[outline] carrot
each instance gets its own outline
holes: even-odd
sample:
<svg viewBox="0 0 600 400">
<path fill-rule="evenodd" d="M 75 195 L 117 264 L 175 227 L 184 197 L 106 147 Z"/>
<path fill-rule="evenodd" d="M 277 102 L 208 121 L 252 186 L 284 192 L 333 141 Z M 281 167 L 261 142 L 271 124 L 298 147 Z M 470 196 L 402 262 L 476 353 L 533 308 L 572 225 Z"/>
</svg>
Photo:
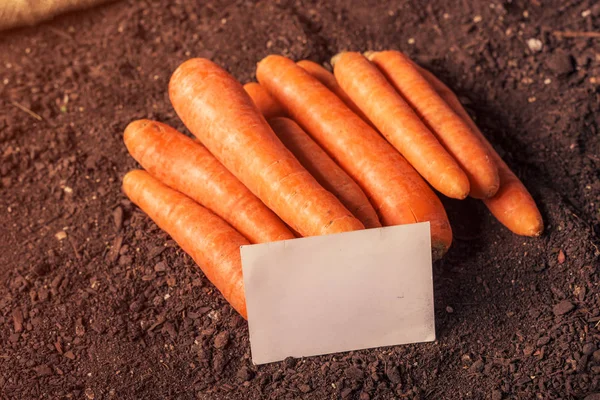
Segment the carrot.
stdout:
<svg viewBox="0 0 600 400">
<path fill-rule="evenodd" d="M 375 131 L 351 110 L 333 93 L 292 61 L 284 57 L 272 55 L 262 60 L 258 65 L 257 76 L 260 83 L 284 106 L 286 110 L 361 187 L 372 201 L 383 225 L 392 225 L 431 221 L 432 245 L 435 257 L 441 256 L 451 244 L 452 234 L 445 211 L 440 201 L 420 176 L 400 154 Z"/>
<path fill-rule="evenodd" d="M 483 200 L 490 211 L 500 222 L 515 234 L 526 236 L 540 236 L 544 229 L 542 216 L 531 195 L 522 183 L 498 154 L 476 125 L 464 108 L 455 94 L 442 82 L 430 72 L 419 67 L 420 72 L 430 84 L 456 113 L 465 121 L 482 142 L 490 154 L 498 168 L 500 180 L 500 187 L 498 191 L 493 197 Z"/>
<path fill-rule="evenodd" d="M 449 197 L 461 199 L 465 198 L 469 192 L 469 180 L 463 171 L 411 108 L 396 91 L 374 65 L 358 52 L 344 52 L 337 55 L 333 60 L 335 77 L 342 88 L 363 111 L 381 133 L 434 188 Z"/>
<path fill-rule="evenodd" d="M 363 224 L 367 228 L 382 227 L 375 211 L 363 191 L 349 175 L 332 160 L 330 156 L 293 121 L 287 117 L 269 119 L 269 123 L 278 137 L 299 161 L 316 179 L 323 187 L 335 195 Z"/>
<path fill-rule="evenodd" d="M 216 159 L 204 146 L 185 136 L 166 124 L 148 120 L 138 120 L 129 124 L 125 130 L 124 141 L 130 153 L 151 175 L 170 187 L 186 195 L 215 213 L 230 224 L 253 243 L 262 243 L 290 239 L 295 237 L 282 221 L 255 196 Z"/>
<path fill-rule="evenodd" d="M 169 95 L 175 110 L 186 126 L 209 150 L 215 157 L 275 213 L 303 236 L 311 236 L 363 229 L 363 225 L 343 206 L 335 196 L 323 188 L 284 146 L 274 133 L 243 88 L 231 75 L 209 60 L 197 58 L 188 60 L 178 67 L 171 78 L 169 86 Z"/>
<path fill-rule="evenodd" d="M 367 58 L 375 64 L 432 131 L 441 143 L 455 159 L 467 175 L 470 182 L 471 196 L 477 198 L 488 198 L 495 194 L 499 186 L 499 180 L 497 168 L 491 157 L 489 152 L 465 122 L 445 103 L 427 81 L 423 78 L 410 59 L 400 52 L 396 51 L 366 52 Z"/>
<path fill-rule="evenodd" d="M 263 88 L 257 82 L 250 82 L 243 86 L 244 89 L 252 99 L 255 104 L 261 113 L 268 119 L 276 117 L 285 116 L 285 112 L 281 105 Z"/>
<path fill-rule="evenodd" d="M 140 207 L 157 225 L 171 236 L 180 246 L 199 266 L 206 276 L 215 286 L 238 313 L 247 318 L 241 263 L 239 247 L 250 243 L 239 233 L 218 216 L 186 196 L 164 185 L 146 172 L 141 170 L 133 170 L 126 174 L 123 180 L 123 190 L 130 200 Z"/>
<path fill-rule="evenodd" d="M 339 85 L 334 75 L 322 66 L 321 65 L 309 60 L 302 60 L 297 62 L 298 67 L 299 66 L 319 81 L 335 94 L 353 111 L 367 123 L 371 124 L 368 118 L 358 106 L 354 102 L 346 92 Z"/>
</svg>

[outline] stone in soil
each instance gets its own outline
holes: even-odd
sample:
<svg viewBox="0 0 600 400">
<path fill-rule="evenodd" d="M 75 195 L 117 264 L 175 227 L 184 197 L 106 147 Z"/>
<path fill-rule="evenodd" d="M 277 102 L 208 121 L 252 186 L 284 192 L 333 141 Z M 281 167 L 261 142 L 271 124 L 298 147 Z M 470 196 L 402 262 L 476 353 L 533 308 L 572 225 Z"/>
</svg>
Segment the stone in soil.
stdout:
<svg viewBox="0 0 600 400">
<path fill-rule="evenodd" d="M 561 50 L 557 50 L 547 59 L 546 64 L 547 67 L 558 76 L 568 75 L 574 71 L 573 57 L 569 54 Z"/>
<path fill-rule="evenodd" d="M 224 331 L 219 333 L 215 336 L 214 342 L 214 346 L 218 349 L 222 349 L 227 346 L 227 345 L 229 341 L 229 333 L 228 331 Z"/>
<path fill-rule="evenodd" d="M 574 304 L 567 300 L 564 300 L 554 306 L 553 309 L 553 313 L 557 316 L 561 316 L 566 314 L 570 312 L 575 308 Z"/>
</svg>

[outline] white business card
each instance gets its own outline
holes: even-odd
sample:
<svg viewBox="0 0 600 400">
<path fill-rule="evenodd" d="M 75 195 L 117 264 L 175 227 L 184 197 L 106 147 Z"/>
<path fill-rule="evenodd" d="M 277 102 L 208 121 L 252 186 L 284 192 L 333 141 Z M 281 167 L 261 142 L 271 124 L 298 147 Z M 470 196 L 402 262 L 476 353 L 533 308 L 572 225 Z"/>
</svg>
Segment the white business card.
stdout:
<svg viewBox="0 0 600 400">
<path fill-rule="evenodd" d="M 288 357 L 304 357 L 338 352 L 435 340 L 431 247 L 429 222 L 414 224 L 379 228 L 254 245 L 242 246 L 241 252 L 248 317 L 252 358 L 255 365 L 282 360 Z"/>
</svg>

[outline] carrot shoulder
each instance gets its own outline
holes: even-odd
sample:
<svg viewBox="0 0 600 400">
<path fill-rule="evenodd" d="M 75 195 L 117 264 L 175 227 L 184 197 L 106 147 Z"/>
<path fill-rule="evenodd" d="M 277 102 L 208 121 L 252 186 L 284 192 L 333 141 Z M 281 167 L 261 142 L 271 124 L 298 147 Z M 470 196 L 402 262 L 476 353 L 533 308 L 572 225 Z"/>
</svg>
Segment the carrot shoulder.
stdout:
<svg viewBox="0 0 600 400">
<path fill-rule="evenodd" d="M 279 117 L 268 121 L 276 134 L 284 144 L 300 162 L 315 178 L 323 187 L 335 195 L 363 224 L 367 228 L 381 227 L 377 214 L 362 190 L 346 172 L 334 162 L 328 154 L 299 126 L 289 118 Z"/>
<path fill-rule="evenodd" d="M 499 179 L 496 165 L 491 159 L 489 152 L 465 122 L 443 100 L 423 77 L 410 59 L 400 52 L 396 51 L 384 51 L 380 52 L 367 52 L 367 56 L 383 73 L 400 94 L 411 106 L 437 137 L 440 142 L 459 164 L 470 180 L 470 196 L 477 198 L 487 198 L 493 196 L 499 187 Z"/>
<path fill-rule="evenodd" d="M 168 186 L 188 196 L 224 219 L 253 243 L 262 243 L 290 239 L 295 237 L 282 221 L 255 196 L 234 176 L 202 145 L 165 124 L 148 120 L 138 120 L 129 124 L 125 130 L 124 141 L 130 153 L 147 172 Z"/>
<path fill-rule="evenodd" d="M 396 91 L 378 69 L 361 54 L 354 52 L 343 52 L 334 57 L 332 61 L 336 78 L 342 88 L 373 123 L 381 133 L 434 188 L 449 197 L 461 199 L 465 198 L 469 192 L 469 181 L 466 175 L 453 158 L 444 148 L 437 139 L 410 107 Z"/>
<path fill-rule="evenodd" d="M 171 236 L 187 254 L 191 256 L 206 276 L 210 280 L 237 312 L 247 319 L 243 279 L 239 247 L 250 243 L 245 238 L 222 219 L 184 195 L 166 186 L 144 171 L 140 170 L 133 170 L 126 174 L 123 180 L 123 189 L 127 196 L 147 214 L 157 225 Z"/>
<path fill-rule="evenodd" d="M 294 229 L 304 236 L 311 236 L 363 229 L 363 225 L 345 208 L 335 196 L 323 188 L 284 146 L 274 133 L 243 88 L 231 75 L 208 59 L 189 59 L 177 68 L 170 80 L 169 93 L 174 109 L 187 127 L 209 150 L 216 158 L 274 212 Z"/>
<path fill-rule="evenodd" d="M 487 148 L 498 168 L 500 180 L 500 187 L 498 191 L 493 197 L 483 200 L 490 211 L 501 223 L 514 233 L 525 236 L 540 236 L 544 229 L 542 216 L 531 195 L 519 179 L 497 153 L 489 142 L 481 132 L 464 108 L 455 94 L 442 82 L 430 72 L 422 68 L 418 68 L 422 74 L 448 104 L 469 126 Z"/>
<path fill-rule="evenodd" d="M 262 60 L 258 65 L 257 76 L 260 83 L 284 106 L 286 110 L 359 185 L 371 199 L 383 225 L 394 225 L 430 221 L 431 227 L 433 251 L 436 257 L 441 256 L 451 244 L 452 232 L 444 209 L 440 201 L 419 175 L 391 145 L 352 111 L 333 93 L 292 61 L 284 57 L 271 55 Z"/>
<path fill-rule="evenodd" d="M 297 62 L 297 64 L 312 76 L 319 81 L 335 94 L 353 111 L 367 123 L 371 124 L 368 118 L 338 83 L 334 75 L 329 71 L 319 64 L 309 60 L 302 60 Z"/>
<path fill-rule="evenodd" d="M 252 99 L 255 104 L 261 113 L 268 119 L 276 117 L 282 117 L 286 115 L 284 110 L 280 104 L 263 88 L 257 82 L 250 82 L 243 86 L 244 89 Z"/>
</svg>

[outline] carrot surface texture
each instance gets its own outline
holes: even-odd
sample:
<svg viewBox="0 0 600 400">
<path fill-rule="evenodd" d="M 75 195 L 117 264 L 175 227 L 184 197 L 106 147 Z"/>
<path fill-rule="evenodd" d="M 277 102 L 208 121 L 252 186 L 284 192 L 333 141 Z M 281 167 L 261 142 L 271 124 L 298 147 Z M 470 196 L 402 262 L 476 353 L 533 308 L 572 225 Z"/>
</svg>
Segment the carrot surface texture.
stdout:
<svg viewBox="0 0 600 400">
<path fill-rule="evenodd" d="M 258 64 L 257 77 L 262 86 L 282 104 L 286 110 L 359 185 L 372 201 L 383 225 L 394 225 L 430 221 L 434 257 L 440 257 L 451 245 L 452 233 L 445 211 L 440 201 L 421 177 L 391 145 L 343 103 L 336 95 L 292 61 L 282 56 L 270 55 Z"/>
<path fill-rule="evenodd" d="M 209 150 L 215 157 L 274 212 L 300 234 L 304 236 L 314 236 L 363 229 L 363 224 L 345 208 L 336 197 L 321 186 L 279 140 L 240 83 L 220 67 L 209 60 L 197 58 L 186 61 L 172 74 L 169 86 L 169 93 L 174 109 L 187 127 Z"/>
<path fill-rule="evenodd" d="M 250 82 L 243 86 L 244 89 L 252 99 L 259 110 L 265 117 L 267 119 L 286 116 L 286 114 L 282 106 L 263 88 L 257 82 Z"/>
<path fill-rule="evenodd" d="M 367 116 L 381 133 L 434 188 L 450 198 L 464 199 L 469 193 L 469 182 L 468 178 L 461 168 L 414 111 L 396 91 L 378 69 L 360 53 L 352 52 L 345 52 L 339 54 L 332 59 L 336 79 L 344 91 Z"/>
<path fill-rule="evenodd" d="M 531 195 L 519 179 L 497 153 L 464 108 L 453 91 L 430 72 L 422 68 L 419 68 L 424 77 L 447 103 L 470 127 L 486 147 L 498 168 L 500 180 L 500 188 L 494 196 L 483 201 L 493 215 L 505 226 L 515 234 L 526 236 L 538 236 L 542 234 L 544 228 L 542 216 Z"/>
<path fill-rule="evenodd" d="M 333 160 L 301 127 L 289 118 L 280 117 L 269 120 L 269 123 L 278 137 L 299 161 L 315 178 L 323 187 L 335 195 L 349 211 L 362 222 L 366 228 L 382 227 L 378 217 L 373 207 L 362 190 L 354 180 L 339 166 Z"/>
<path fill-rule="evenodd" d="M 302 60 L 297 62 L 297 64 L 312 76 L 319 81 L 335 94 L 353 111 L 367 123 L 371 124 L 368 118 L 360 108 L 355 103 L 351 98 L 342 88 L 338 83 L 334 74 L 329 71 L 321 65 L 309 60 Z"/>
<path fill-rule="evenodd" d="M 454 112 L 423 77 L 413 62 L 401 52 L 396 51 L 366 52 L 367 59 L 373 62 L 437 137 L 440 142 L 459 164 L 470 180 L 470 196 L 477 198 L 488 198 L 494 195 L 499 187 L 499 179 L 497 167 L 493 161 L 489 152 L 462 118 Z"/>
<path fill-rule="evenodd" d="M 124 141 L 129 152 L 140 165 L 153 176 L 168 186 L 186 195 L 209 209 L 229 223 L 252 243 L 262 243 L 290 239 L 295 237 L 282 221 L 255 196 L 212 155 L 204 146 L 167 125 L 162 123 L 148 120 L 138 120 L 129 124 L 125 130 Z"/>
<path fill-rule="evenodd" d="M 123 190 L 130 200 L 141 208 L 158 226 L 172 237 L 186 253 L 190 255 L 207 277 L 241 316 L 247 318 L 241 261 L 240 246 L 249 245 L 249 241 L 222 219 L 188 197 L 168 187 L 143 170 L 132 170 L 123 177 Z"/>
</svg>

